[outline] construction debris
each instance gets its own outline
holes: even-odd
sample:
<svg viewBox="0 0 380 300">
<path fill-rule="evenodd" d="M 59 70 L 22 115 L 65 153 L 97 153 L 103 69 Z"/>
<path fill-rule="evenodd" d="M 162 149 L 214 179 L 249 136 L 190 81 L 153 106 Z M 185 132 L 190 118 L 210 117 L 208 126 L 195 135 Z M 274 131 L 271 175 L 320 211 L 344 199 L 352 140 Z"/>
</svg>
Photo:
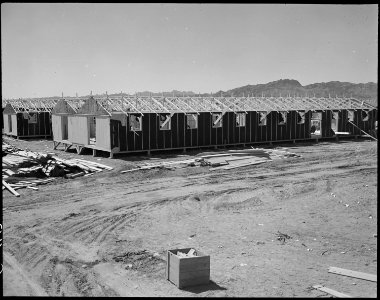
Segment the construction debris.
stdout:
<svg viewBox="0 0 380 300">
<path fill-rule="evenodd" d="M 283 150 L 256 148 L 249 149 L 224 151 L 216 154 L 212 152 L 208 153 L 197 158 L 178 161 L 172 161 L 160 163 L 148 163 L 132 169 L 121 171 L 121 173 L 124 173 L 142 170 L 159 169 L 168 169 L 199 166 L 210 166 L 210 171 L 219 170 L 228 170 L 246 166 L 259 164 L 277 159 L 284 159 L 290 157 L 300 157 L 300 155 Z"/>
<path fill-rule="evenodd" d="M 278 231 L 277 234 L 277 240 L 284 242 L 282 243 L 284 244 L 286 240 L 287 239 L 291 239 L 292 237 L 286 234 L 282 233 Z"/>
<path fill-rule="evenodd" d="M 38 153 L 18 148 L 3 141 L 2 148 L 2 167 L 3 189 L 7 189 L 16 196 L 21 196 L 15 190 L 23 188 L 38 190 L 34 185 L 45 184 L 54 180 L 54 177 L 75 178 L 81 176 L 88 175 L 105 170 L 112 170 L 113 168 L 99 163 L 76 159 L 66 160 L 58 158 L 51 153 Z"/>
<path fill-rule="evenodd" d="M 186 253 L 179 251 L 177 252 L 177 256 L 182 257 L 193 257 L 197 256 L 197 253 L 195 249 L 191 248 L 188 253 Z"/>
<path fill-rule="evenodd" d="M 278 159 L 284 159 L 290 157 L 300 157 L 299 155 L 287 151 L 274 149 L 252 148 L 251 149 L 237 150 L 230 150 L 220 154 L 214 155 L 206 155 L 201 157 L 205 159 L 209 164 L 211 166 L 210 171 L 219 170 L 228 170 L 246 166 L 259 164 Z"/>
</svg>

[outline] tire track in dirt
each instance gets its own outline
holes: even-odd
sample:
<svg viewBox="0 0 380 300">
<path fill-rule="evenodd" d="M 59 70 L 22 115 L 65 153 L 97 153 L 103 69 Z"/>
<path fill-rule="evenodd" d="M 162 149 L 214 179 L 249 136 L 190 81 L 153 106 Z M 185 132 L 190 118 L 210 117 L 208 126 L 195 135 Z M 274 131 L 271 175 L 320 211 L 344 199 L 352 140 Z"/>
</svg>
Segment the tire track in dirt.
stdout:
<svg viewBox="0 0 380 300">
<path fill-rule="evenodd" d="M 111 220 L 111 224 L 106 226 L 101 230 L 97 236 L 96 234 L 92 240 L 92 242 L 99 243 L 101 243 L 105 241 L 106 237 L 111 231 L 116 230 L 116 228 L 120 228 L 129 220 L 127 219 L 126 218 L 127 214 L 124 214 L 120 216 L 115 218 L 112 218 Z M 116 219 L 116 222 L 113 221 Z"/>
<path fill-rule="evenodd" d="M 72 226 L 67 230 L 63 229 L 61 233 L 67 236 L 69 236 L 67 235 L 74 236 L 78 233 L 81 232 L 86 229 L 91 228 L 95 224 L 100 222 L 100 224 L 102 220 L 107 218 L 107 216 L 100 217 L 99 215 L 88 220 L 83 221 L 79 220 Z"/>
<path fill-rule="evenodd" d="M 43 288 L 36 282 L 32 280 L 28 273 L 24 270 L 14 257 L 7 252 L 5 250 L 3 253 L 4 265 L 3 288 L 4 288 L 3 295 L 4 296 L 47 296 L 47 294 Z"/>
</svg>

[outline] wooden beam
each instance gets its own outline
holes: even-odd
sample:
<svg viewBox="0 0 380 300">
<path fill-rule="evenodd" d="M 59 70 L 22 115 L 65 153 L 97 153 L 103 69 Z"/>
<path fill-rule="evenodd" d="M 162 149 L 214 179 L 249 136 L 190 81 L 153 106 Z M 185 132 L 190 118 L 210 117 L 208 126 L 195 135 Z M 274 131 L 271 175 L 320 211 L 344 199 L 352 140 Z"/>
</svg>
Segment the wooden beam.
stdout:
<svg viewBox="0 0 380 300">
<path fill-rule="evenodd" d="M 360 130 L 361 132 L 365 133 L 365 136 L 367 136 L 377 141 L 378 140 L 364 131 L 360 129 L 360 128 L 350 121 L 347 122 L 350 123 Z"/>
<path fill-rule="evenodd" d="M 222 118 L 225 113 L 226 112 L 222 112 L 221 114 L 216 120 L 213 124 L 215 126 Z"/>
<path fill-rule="evenodd" d="M 5 189 L 6 188 L 17 197 L 18 197 L 21 195 L 15 191 L 10 185 L 3 180 L 2 181 L 4 187 L 5 185 Z"/>
<path fill-rule="evenodd" d="M 313 288 L 324 292 L 339 298 L 352 298 L 352 296 L 339 292 L 329 288 L 325 287 L 321 285 L 314 285 Z"/>
<path fill-rule="evenodd" d="M 172 116 L 173 116 L 173 113 L 172 113 L 168 116 L 167 116 L 166 120 L 164 122 L 161 126 L 162 129 L 169 121 L 170 121 Z"/>
<path fill-rule="evenodd" d="M 366 280 L 371 281 L 377 282 L 377 275 L 370 274 L 361 272 L 344 269 L 336 267 L 330 267 L 328 271 L 330 273 L 332 273 L 345 276 L 358 278 Z"/>
</svg>

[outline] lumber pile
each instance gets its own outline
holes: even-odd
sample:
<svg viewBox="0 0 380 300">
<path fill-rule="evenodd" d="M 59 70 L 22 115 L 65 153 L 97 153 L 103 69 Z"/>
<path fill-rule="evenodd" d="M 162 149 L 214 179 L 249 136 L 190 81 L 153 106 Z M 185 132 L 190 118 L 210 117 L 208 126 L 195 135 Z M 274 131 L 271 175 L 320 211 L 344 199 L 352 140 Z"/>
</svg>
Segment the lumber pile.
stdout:
<svg viewBox="0 0 380 300">
<path fill-rule="evenodd" d="M 226 170 L 238 168 L 240 167 L 254 165 L 277 159 L 283 159 L 291 157 L 300 157 L 299 155 L 283 150 L 273 149 L 251 148 L 253 149 L 231 150 L 216 153 L 214 152 L 210 152 L 195 158 L 179 161 L 170 161 L 158 163 L 146 163 L 132 169 L 121 171 L 121 173 L 126 173 L 136 171 L 155 169 L 167 169 L 171 170 L 177 168 L 200 166 L 210 166 L 210 171 L 223 169 Z"/>
<path fill-rule="evenodd" d="M 57 177 L 74 178 L 81 176 L 88 176 L 104 170 L 112 170 L 113 168 L 99 163 L 78 159 L 65 160 L 57 157 L 50 153 L 38 153 L 17 148 L 3 141 L 2 150 L 2 167 L 3 190 L 6 189 L 18 197 L 17 189 L 26 188 L 37 190 L 36 185 L 49 183 Z"/>
<path fill-rule="evenodd" d="M 254 148 L 249 149 L 237 150 L 230 150 L 221 152 L 217 154 L 204 155 L 200 157 L 204 159 L 205 163 L 212 167 L 209 171 L 218 170 L 227 170 L 247 166 L 259 164 L 278 159 L 285 159 L 291 157 L 301 157 L 294 153 L 289 152 L 285 150 L 272 149 Z"/>
<path fill-rule="evenodd" d="M 203 158 L 200 158 L 196 159 L 191 159 L 180 161 L 173 161 L 157 163 L 148 163 L 142 164 L 142 165 L 132 169 L 121 171 L 121 173 L 125 173 L 130 172 L 141 170 L 160 169 L 168 169 L 170 170 L 176 168 L 180 168 L 190 166 L 199 166 L 204 165 L 204 160 Z"/>
</svg>

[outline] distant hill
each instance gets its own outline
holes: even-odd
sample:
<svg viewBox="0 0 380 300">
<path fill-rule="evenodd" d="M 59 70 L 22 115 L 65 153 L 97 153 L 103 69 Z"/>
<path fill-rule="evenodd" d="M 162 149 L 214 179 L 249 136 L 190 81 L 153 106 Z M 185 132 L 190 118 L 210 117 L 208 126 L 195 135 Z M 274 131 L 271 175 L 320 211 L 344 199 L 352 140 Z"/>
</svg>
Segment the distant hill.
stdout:
<svg viewBox="0 0 380 300">
<path fill-rule="evenodd" d="M 286 95 L 295 96 L 304 96 L 327 97 L 331 96 L 332 97 L 338 96 L 339 97 L 351 97 L 363 100 L 373 105 L 377 106 L 377 84 L 372 82 L 355 84 L 354 83 L 334 81 L 324 83 L 316 83 L 304 86 L 301 85 L 297 80 L 285 79 L 281 79 L 281 80 L 270 82 L 266 84 L 248 85 L 225 91 L 226 92 L 220 91 L 214 94 L 220 96 L 221 92 L 223 95 L 244 96 L 288 96 Z"/>
<path fill-rule="evenodd" d="M 368 102 L 368 103 L 377 107 L 377 84 L 372 82 L 355 84 L 354 83 L 334 81 L 310 84 L 303 86 L 297 80 L 289 79 L 282 79 L 264 84 L 248 85 L 224 91 L 221 90 L 211 94 L 207 93 L 199 94 L 201 96 L 254 96 L 301 96 L 330 97 L 351 97 Z M 156 93 L 148 92 L 150 91 L 139 92 L 138 95 L 169 96 L 197 96 L 199 95 L 191 91 L 180 91 L 174 90 L 170 92 Z"/>
</svg>

